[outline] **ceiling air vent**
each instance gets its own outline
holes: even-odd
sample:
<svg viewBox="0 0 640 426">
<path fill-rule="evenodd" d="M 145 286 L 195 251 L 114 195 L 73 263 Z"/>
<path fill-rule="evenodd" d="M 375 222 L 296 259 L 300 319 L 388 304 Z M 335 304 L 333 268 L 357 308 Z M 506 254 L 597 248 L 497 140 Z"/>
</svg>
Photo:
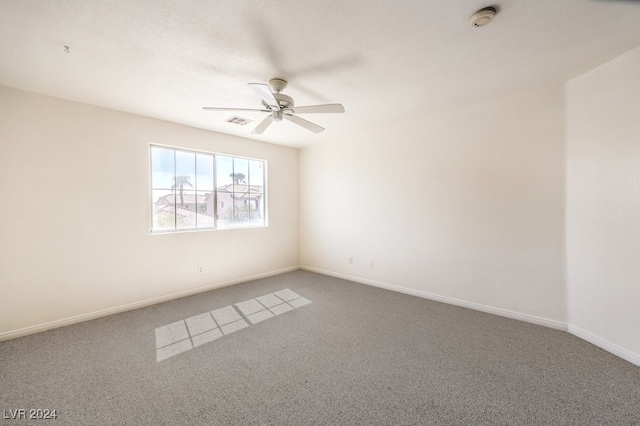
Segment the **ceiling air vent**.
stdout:
<svg viewBox="0 0 640 426">
<path fill-rule="evenodd" d="M 249 119 L 237 116 L 232 116 L 226 120 L 226 122 L 238 125 L 243 126 L 253 121 Z"/>
</svg>

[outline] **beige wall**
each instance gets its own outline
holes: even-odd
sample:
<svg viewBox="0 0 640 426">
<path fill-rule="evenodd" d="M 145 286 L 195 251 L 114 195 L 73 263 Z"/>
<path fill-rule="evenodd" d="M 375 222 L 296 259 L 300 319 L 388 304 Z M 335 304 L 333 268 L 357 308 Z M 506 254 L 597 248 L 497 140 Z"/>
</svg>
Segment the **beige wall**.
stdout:
<svg viewBox="0 0 640 426">
<path fill-rule="evenodd" d="M 640 119 L 640 52 L 638 48 L 567 83 L 432 115 L 415 114 L 402 122 L 380 124 L 351 137 L 309 147 L 299 151 L 0 87 L 0 191 L 2 198 L 0 221 L 0 340 L 51 322 L 58 323 L 159 299 L 302 266 L 312 270 L 563 329 L 640 365 L 640 284 Z M 148 146 L 151 142 L 268 160 L 269 228 L 149 236 Z M 199 265 L 205 266 L 205 274 L 196 273 Z"/>
<path fill-rule="evenodd" d="M 569 82 L 566 87 L 567 111 L 567 275 L 570 331 L 640 365 L 640 47 L 629 52 Z"/>
<path fill-rule="evenodd" d="M 416 114 L 402 123 L 376 127 L 351 138 L 316 145 L 302 150 L 300 155 L 301 263 L 305 268 L 520 318 L 562 328 L 566 322 L 564 272 L 564 128 L 562 86 L 557 86 L 433 115 Z M 368 266 L 371 259 L 375 261 L 373 269 Z"/>
<path fill-rule="evenodd" d="M 17 330 L 98 312 L 173 294 L 222 284 L 298 266 L 298 150 L 214 133 L 160 121 L 0 87 L 0 185 L 2 201 L 0 212 L 0 338 L 15 336 Z M 163 144 L 268 160 L 269 206 L 269 228 L 149 235 L 149 143 Z M 198 266 L 204 266 L 205 274 L 198 274 Z"/>
</svg>

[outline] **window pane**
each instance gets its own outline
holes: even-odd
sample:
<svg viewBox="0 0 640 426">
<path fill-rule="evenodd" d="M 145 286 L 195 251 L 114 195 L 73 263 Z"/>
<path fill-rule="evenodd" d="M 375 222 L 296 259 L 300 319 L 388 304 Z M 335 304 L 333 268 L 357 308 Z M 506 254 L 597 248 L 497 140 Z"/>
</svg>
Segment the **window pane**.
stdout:
<svg viewBox="0 0 640 426">
<path fill-rule="evenodd" d="M 190 189 L 195 189 L 195 153 L 192 152 L 176 151 L 176 175 L 173 184 L 177 192 L 181 189 L 185 190 Z"/>
<path fill-rule="evenodd" d="M 157 189 L 170 189 L 174 181 L 174 150 L 156 147 L 152 147 L 151 150 L 152 178 L 152 188 Z"/>
<path fill-rule="evenodd" d="M 233 214 L 233 201 L 232 194 L 229 189 L 229 185 L 225 185 L 218 190 L 217 195 L 217 212 L 218 216 L 217 227 L 222 228 L 228 228 L 232 222 Z"/>
<path fill-rule="evenodd" d="M 216 183 L 219 189 L 225 185 L 229 191 L 229 185 L 232 184 L 233 166 L 233 157 L 221 156 L 217 155 L 216 158 L 216 175 L 217 181 Z"/>
<path fill-rule="evenodd" d="M 249 173 L 248 160 L 240 158 L 233 158 L 233 180 L 236 185 L 247 185 L 248 181 Z"/>
<path fill-rule="evenodd" d="M 264 196 L 261 194 L 254 194 L 251 201 L 250 206 L 250 226 L 264 226 Z"/>
<path fill-rule="evenodd" d="M 196 206 L 197 216 L 197 228 L 210 228 L 215 226 L 214 211 L 213 207 L 214 203 L 215 194 L 212 192 L 202 191 L 198 191 L 197 194 Z"/>
<path fill-rule="evenodd" d="M 175 230 L 175 194 L 168 190 L 152 190 L 152 205 L 153 225 L 152 229 L 156 231 L 169 230 Z"/>
<path fill-rule="evenodd" d="M 233 226 L 238 227 L 247 226 L 249 222 L 249 212 L 250 206 L 248 181 L 249 175 L 249 162 L 247 159 L 237 158 L 233 158 L 233 179 L 234 183 L 233 188 Z"/>
<path fill-rule="evenodd" d="M 233 214 L 233 227 L 244 226 L 248 225 L 249 221 L 249 213 L 250 205 L 248 197 L 246 192 L 242 193 L 237 192 L 234 193 Z"/>
<path fill-rule="evenodd" d="M 195 186 L 197 191 L 213 191 L 214 187 L 214 156 L 206 154 L 198 153 L 196 156 L 196 177 Z"/>
<path fill-rule="evenodd" d="M 250 160 L 249 163 L 249 183 L 252 187 L 252 192 L 264 192 L 264 162 L 260 161 Z"/>
<path fill-rule="evenodd" d="M 184 190 L 180 191 L 178 190 L 175 197 L 176 205 L 175 204 L 176 218 L 176 225 L 177 229 L 190 229 L 196 227 L 196 196 L 195 191 Z"/>
</svg>

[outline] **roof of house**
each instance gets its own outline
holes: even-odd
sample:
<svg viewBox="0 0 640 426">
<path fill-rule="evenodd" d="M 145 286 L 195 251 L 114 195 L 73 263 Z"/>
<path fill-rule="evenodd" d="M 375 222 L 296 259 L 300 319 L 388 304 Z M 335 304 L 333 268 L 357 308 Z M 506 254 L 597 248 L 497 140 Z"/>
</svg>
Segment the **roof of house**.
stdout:
<svg viewBox="0 0 640 426">
<path fill-rule="evenodd" d="M 209 194 L 205 195 L 204 194 L 184 193 L 182 198 L 184 204 L 202 204 L 206 203 L 207 198 Z M 172 193 L 164 196 L 159 197 L 156 204 L 166 204 L 170 205 L 175 204 L 180 204 L 181 202 L 180 193 Z"/>
<path fill-rule="evenodd" d="M 259 198 L 263 195 L 264 191 L 264 187 L 261 185 L 232 184 L 231 184 L 227 184 L 217 188 L 218 193 L 228 193 L 233 194 L 233 198 L 238 199 L 255 199 Z M 212 194 L 212 193 L 207 196 L 207 200 Z"/>
</svg>

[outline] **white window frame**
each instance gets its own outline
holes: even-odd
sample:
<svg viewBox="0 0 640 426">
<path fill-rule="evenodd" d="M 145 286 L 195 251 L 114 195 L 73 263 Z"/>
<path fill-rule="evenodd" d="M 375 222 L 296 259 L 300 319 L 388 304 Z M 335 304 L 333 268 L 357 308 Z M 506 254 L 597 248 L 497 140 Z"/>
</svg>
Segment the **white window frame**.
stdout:
<svg viewBox="0 0 640 426">
<path fill-rule="evenodd" d="M 150 144 L 149 149 L 149 230 L 151 235 L 169 234 L 187 232 L 197 232 L 217 230 L 231 230 L 264 228 L 268 227 L 267 166 L 267 160 L 263 159 L 205 151 L 188 148 L 156 144 Z M 192 228 L 178 228 L 177 221 L 173 229 L 154 229 L 154 217 L 157 200 L 154 199 L 154 190 L 166 190 L 166 188 L 154 188 L 153 183 L 153 149 L 156 148 L 174 151 L 174 156 L 178 151 L 196 155 L 197 154 L 209 155 L 213 157 L 213 194 L 214 192 L 213 209 L 214 225 L 198 227 Z M 233 222 L 232 226 L 219 227 L 218 195 L 217 156 L 236 159 L 261 162 L 263 174 L 262 178 L 263 218 L 262 224 L 257 225 L 249 223 L 239 222 Z M 250 171 L 247 180 L 247 186 L 251 189 L 250 176 Z M 197 193 L 197 188 L 193 188 L 196 195 Z M 173 213 L 177 218 L 177 210 Z M 235 172 L 232 165 L 232 173 L 236 173 Z M 231 203 L 233 208 L 235 203 Z M 243 200 L 246 202 L 250 200 Z"/>
</svg>

